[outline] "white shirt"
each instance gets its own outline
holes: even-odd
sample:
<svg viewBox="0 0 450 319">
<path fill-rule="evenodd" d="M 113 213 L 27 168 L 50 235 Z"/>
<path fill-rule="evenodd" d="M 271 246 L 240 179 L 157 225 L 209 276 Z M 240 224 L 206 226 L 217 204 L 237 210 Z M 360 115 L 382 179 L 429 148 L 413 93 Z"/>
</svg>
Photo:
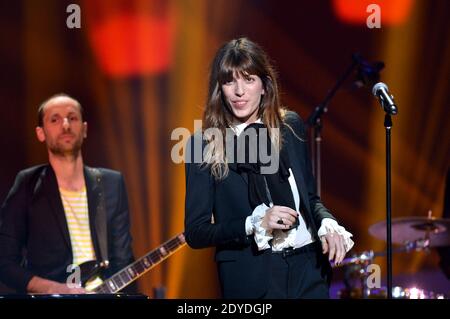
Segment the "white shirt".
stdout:
<svg viewBox="0 0 450 319">
<path fill-rule="evenodd" d="M 265 228 L 261 227 L 261 223 L 269 207 L 263 203 L 255 208 L 251 215 L 246 218 L 245 227 L 247 235 L 254 234 L 254 238 L 259 250 L 264 250 L 270 248 L 274 251 L 280 251 L 285 248 L 291 247 L 298 248 L 314 242 L 314 236 L 312 236 L 311 229 L 306 229 L 306 224 L 300 210 L 300 197 L 294 175 L 290 167 L 289 170 L 290 175 L 288 179 L 294 199 L 296 211 L 298 212 L 299 226 L 288 231 L 276 230 L 268 232 Z M 330 232 L 335 232 L 343 236 L 344 240 L 344 245 L 347 253 L 352 248 L 354 244 L 351 238 L 353 235 L 347 231 L 333 219 L 329 218 L 324 218 L 318 231 L 318 237 L 323 236 Z M 248 124 L 243 123 L 233 127 L 233 131 L 239 136 Z M 263 123 L 259 118 L 255 123 Z M 270 207 L 274 206 L 271 202 Z M 271 244 L 268 243 L 272 240 Z"/>
</svg>

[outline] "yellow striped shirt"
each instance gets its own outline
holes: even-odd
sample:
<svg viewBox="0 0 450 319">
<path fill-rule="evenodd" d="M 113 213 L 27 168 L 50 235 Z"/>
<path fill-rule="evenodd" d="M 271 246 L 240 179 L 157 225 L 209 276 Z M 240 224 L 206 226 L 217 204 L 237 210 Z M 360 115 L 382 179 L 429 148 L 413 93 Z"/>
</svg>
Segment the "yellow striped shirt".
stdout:
<svg viewBox="0 0 450 319">
<path fill-rule="evenodd" d="M 60 188 L 59 189 L 65 213 L 71 241 L 73 257 L 73 264 L 79 265 L 86 261 L 94 260 L 95 256 L 90 229 L 88 203 L 87 199 L 86 188 L 84 187 L 81 191 L 77 192 L 70 191 Z M 88 290 L 92 290 L 103 282 L 99 277 L 96 277 L 87 283 L 86 288 Z"/>
<path fill-rule="evenodd" d="M 95 256 L 90 229 L 87 197 L 85 186 L 81 191 L 75 192 L 66 190 L 59 188 L 64 208 L 72 245 L 73 259 L 73 264 L 78 265 L 86 261 L 95 259 Z"/>
</svg>

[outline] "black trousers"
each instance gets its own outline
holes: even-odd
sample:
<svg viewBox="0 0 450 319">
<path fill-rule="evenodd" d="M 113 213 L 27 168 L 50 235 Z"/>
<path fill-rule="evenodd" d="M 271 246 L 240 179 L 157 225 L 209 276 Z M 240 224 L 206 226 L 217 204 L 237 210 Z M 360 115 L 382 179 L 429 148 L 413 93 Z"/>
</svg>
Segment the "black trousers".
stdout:
<svg viewBox="0 0 450 319">
<path fill-rule="evenodd" d="M 320 243 L 316 242 L 297 249 L 288 249 L 281 252 L 272 252 L 271 257 L 271 271 L 268 280 L 270 280 L 267 293 L 264 297 L 266 299 L 329 299 L 329 287 L 331 280 L 331 267 L 326 255 L 322 254 Z"/>
</svg>

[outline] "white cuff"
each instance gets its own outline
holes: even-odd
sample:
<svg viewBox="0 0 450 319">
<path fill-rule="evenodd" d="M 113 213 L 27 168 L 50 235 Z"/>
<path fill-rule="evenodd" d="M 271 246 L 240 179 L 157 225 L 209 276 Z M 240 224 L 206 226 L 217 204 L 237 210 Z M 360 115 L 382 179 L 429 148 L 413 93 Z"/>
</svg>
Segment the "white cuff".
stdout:
<svg viewBox="0 0 450 319">
<path fill-rule="evenodd" d="M 324 236 L 328 233 L 337 233 L 343 236 L 344 240 L 344 247 L 347 253 L 354 245 L 354 241 L 350 238 L 353 236 L 350 232 L 346 231 L 344 227 L 340 226 L 334 219 L 328 218 L 324 218 L 323 220 L 322 218 L 321 226 L 318 231 L 318 236 L 320 237 Z"/>
<path fill-rule="evenodd" d="M 254 227 L 252 223 L 252 217 L 251 215 L 246 218 L 245 225 L 246 235 L 252 235 L 254 232 Z"/>
<path fill-rule="evenodd" d="M 248 216 L 246 220 L 246 226 L 245 224 L 247 235 L 254 234 L 254 238 L 259 250 L 264 250 L 270 248 L 269 242 L 273 237 L 272 233 L 261 226 L 262 221 L 269 207 L 263 203 L 254 209 L 251 216 Z"/>
</svg>

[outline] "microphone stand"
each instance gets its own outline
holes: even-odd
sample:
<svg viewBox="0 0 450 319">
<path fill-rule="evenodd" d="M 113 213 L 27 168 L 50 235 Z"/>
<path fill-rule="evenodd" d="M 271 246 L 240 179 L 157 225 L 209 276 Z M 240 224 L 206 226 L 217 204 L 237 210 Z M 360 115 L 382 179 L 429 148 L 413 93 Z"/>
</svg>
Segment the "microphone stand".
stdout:
<svg viewBox="0 0 450 319">
<path fill-rule="evenodd" d="M 386 113 L 385 116 L 384 123 L 386 134 L 386 220 L 387 248 L 387 298 L 392 300 L 392 290 L 393 286 L 392 279 L 392 228 L 391 221 L 392 217 L 391 212 L 391 135 L 392 121 L 390 113 Z"/>
<path fill-rule="evenodd" d="M 351 74 L 353 70 L 359 63 L 359 57 L 354 53 L 352 63 L 346 70 L 344 74 L 339 78 L 334 86 L 327 94 L 325 98 L 314 110 L 308 118 L 306 122 L 307 126 L 313 127 L 313 132 L 311 135 L 311 149 L 312 165 L 313 173 L 316 179 L 317 193 L 320 197 L 321 193 L 321 145 L 322 139 L 321 132 L 322 126 L 323 128 L 321 117 L 324 113 L 328 111 L 328 104 L 347 77 Z"/>
<path fill-rule="evenodd" d="M 339 88 L 346 79 L 352 72 L 355 67 L 358 67 L 358 87 L 367 86 L 379 80 L 379 72 L 384 66 L 384 62 L 377 62 L 371 65 L 363 59 L 358 52 L 352 55 L 352 62 L 333 87 L 327 94 L 325 98 L 314 110 L 307 120 L 306 125 L 313 128 L 313 132 L 311 135 L 311 144 L 312 169 L 315 177 L 317 189 L 317 194 L 321 197 L 321 146 L 322 140 L 321 131 L 323 127 L 321 117 L 324 113 L 328 111 L 328 104 Z M 387 155 L 387 161 L 388 165 L 387 174 L 387 202 L 388 220 L 387 224 L 388 232 L 388 270 L 388 281 L 390 287 L 388 291 L 388 297 L 392 299 L 392 259 L 391 219 L 391 201 L 390 152 L 390 130 L 392 126 L 392 122 L 389 113 L 386 117 L 385 121 L 387 146 L 388 150 Z M 383 105 L 386 112 L 394 111 Z M 395 110 L 392 114 L 396 114 Z"/>
<path fill-rule="evenodd" d="M 389 106 L 383 99 L 378 99 L 385 112 L 384 124 L 386 135 L 386 228 L 387 250 L 387 298 L 392 300 L 392 290 L 393 286 L 392 279 L 392 224 L 391 219 L 392 221 L 391 206 L 392 205 L 391 198 L 391 134 L 391 130 L 393 125 L 391 115 L 397 115 L 397 108 Z"/>
</svg>

